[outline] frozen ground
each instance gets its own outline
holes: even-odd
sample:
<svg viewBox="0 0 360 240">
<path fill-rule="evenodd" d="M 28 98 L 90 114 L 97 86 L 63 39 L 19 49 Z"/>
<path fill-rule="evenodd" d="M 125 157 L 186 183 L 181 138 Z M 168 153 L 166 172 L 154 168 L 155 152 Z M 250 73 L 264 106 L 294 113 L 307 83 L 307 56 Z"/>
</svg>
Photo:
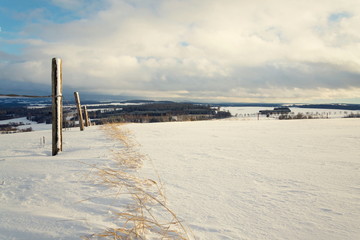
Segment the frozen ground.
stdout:
<svg viewBox="0 0 360 240">
<path fill-rule="evenodd" d="M 113 149 L 120 148 L 119 144 L 109 139 L 99 127 L 92 127 L 83 132 L 76 129 L 64 132 L 64 151 L 57 156 L 51 156 L 51 131 L 47 130 L 12 134 L 0 135 L 0 239 L 44 240 L 49 239 L 79 239 L 84 236 L 102 231 L 107 227 L 114 226 L 110 212 L 117 207 L 112 196 L 107 189 L 94 183 L 95 176 L 93 166 L 111 166 L 112 162 L 111 158 Z M 45 144 L 39 142 L 45 137 Z"/>
<path fill-rule="evenodd" d="M 127 127 L 133 131 L 141 146 L 142 151 L 149 155 L 164 182 L 169 203 L 184 222 L 190 226 L 198 239 L 328 239 L 357 239 L 360 235 L 360 147 L 360 119 L 323 119 L 325 120 L 251 121 L 235 121 L 237 120 L 148 124 L 132 124 Z M 149 162 L 143 167 L 143 175 L 153 168 Z"/>
<path fill-rule="evenodd" d="M 159 175 L 164 185 L 169 206 L 192 232 L 196 239 L 285 239 L 356 240 L 360 234 L 359 222 L 360 218 L 360 119 L 344 119 L 243 121 L 237 117 L 230 120 L 141 124 L 129 124 L 125 126 L 140 144 L 139 150 L 150 157 L 139 171 L 137 175 L 147 178 L 157 179 Z M 82 132 L 76 129 L 64 132 L 64 151 L 52 158 L 50 145 L 51 131 L 46 130 L 0 136 L 0 239 L 75 239 L 115 226 L 113 211 L 122 211 L 127 198 L 114 198 L 114 193 L 93 182 L 96 171 L 93 166 L 104 166 L 113 167 L 113 150 L 121 148 L 121 144 L 111 139 L 98 127 L 91 127 Z M 44 136 L 46 140 L 45 145 L 39 142 Z"/>
</svg>

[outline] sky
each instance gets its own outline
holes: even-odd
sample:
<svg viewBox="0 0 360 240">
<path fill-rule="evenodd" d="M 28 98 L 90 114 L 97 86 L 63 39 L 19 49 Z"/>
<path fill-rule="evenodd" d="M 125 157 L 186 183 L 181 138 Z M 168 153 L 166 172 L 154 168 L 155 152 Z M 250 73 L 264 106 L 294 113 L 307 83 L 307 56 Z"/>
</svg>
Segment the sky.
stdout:
<svg viewBox="0 0 360 240">
<path fill-rule="evenodd" d="M 74 89 L 80 93 L 116 95 L 139 99 L 168 100 L 185 100 L 210 102 L 333 103 L 360 103 L 360 5 L 358 0 L 251 0 L 43 0 L 0 0 L 0 93 L 38 94 L 43 91 L 51 91 L 51 58 L 62 58 L 64 91 Z"/>
</svg>

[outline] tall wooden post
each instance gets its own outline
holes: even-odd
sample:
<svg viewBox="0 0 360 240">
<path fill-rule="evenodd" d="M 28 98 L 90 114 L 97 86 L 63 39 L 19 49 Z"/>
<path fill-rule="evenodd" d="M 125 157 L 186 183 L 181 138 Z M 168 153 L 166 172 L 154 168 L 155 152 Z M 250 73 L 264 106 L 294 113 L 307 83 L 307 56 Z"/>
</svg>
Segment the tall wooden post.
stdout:
<svg viewBox="0 0 360 240">
<path fill-rule="evenodd" d="M 52 61 L 52 154 L 53 156 L 57 155 L 59 151 L 62 151 L 62 120 L 63 116 L 62 103 L 62 60 L 59 58 L 53 58 Z"/>
<path fill-rule="evenodd" d="M 90 122 L 88 114 L 87 108 L 88 107 L 84 106 L 84 113 L 85 123 L 85 127 L 89 127 L 90 126 Z"/>
<path fill-rule="evenodd" d="M 78 115 L 80 130 L 83 131 L 84 129 L 84 124 L 83 120 L 82 109 L 81 107 L 79 94 L 78 92 L 74 92 L 74 95 L 78 111 Z"/>
</svg>

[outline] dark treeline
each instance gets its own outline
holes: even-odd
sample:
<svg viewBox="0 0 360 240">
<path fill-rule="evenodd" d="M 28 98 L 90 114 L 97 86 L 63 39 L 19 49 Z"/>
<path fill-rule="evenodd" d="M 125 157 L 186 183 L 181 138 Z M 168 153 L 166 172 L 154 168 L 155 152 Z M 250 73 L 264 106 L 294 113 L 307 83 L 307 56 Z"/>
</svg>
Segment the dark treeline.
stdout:
<svg viewBox="0 0 360 240">
<path fill-rule="evenodd" d="M 222 118 L 231 117 L 230 112 L 219 111 L 213 108 L 209 105 L 205 105 L 186 103 L 162 102 L 164 103 L 154 103 L 137 105 L 115 106 L 117 107 L 112 106 L 112 110 L 105 110 L 90 111 L 88 116 L 92 119 L 98 119 L 98 123 L 117 122 L 153 122 L 174 121 L 203 120 L 217 118 Z"/>
<path fill-rule="evenodd" d="M 21 117 L 25 117 L 27 113 L 27 111 L 26 107 L 20 107 L 6 106 L 1 106 L 0 109 L 0 120 L 4 120 Z"/>
<path fill-rule="evenodd" d="M 221 111 L 208 105 L 195 104 L 189 103 L 161 102 L 153 102 L 155 103 L 150 103 L 135 105 L 109 105 L 89 106 L 89 118 L 98 124 L 102 124 L 110 122 L 153 122 L 176 121 L 202 120 L 231 117 L 231 113 L 227 112 Z M 52 110 L 50 106 L 44 107 L 29 107 L 20 105 L 0 105 L 0 120 L 25 117 L 29 120 L 37 122 L 50 124 L 52 120 L 51 118 Z M 77 119 L 74 108 L 64 108 L 64 117 L 67 116 L 67 120 L 64 119 L 66 126 L 74 126 L 74 120 Z"/>
<path fill-rule="evenodd" d="M 29 120 L 34 121 L 40 123 L 45 123 L 50 124 L 51 122 L 51 107 L 36 108 L 18 107 L 6 107 L 2 106 L 0 109 L 0 120 L 5 120 L 14 118 L 18 118 L 25 117 Z"/>
<path fill-rule="evenodd" d="M 178 114 L 215 114 L 215 110 L 213 109 L 208 105 L 199 105 L 188 103 L 151 103 L 153 104 L 132 105 L 124 106 L 123 108 L 123 112 L 128 113 L 141 113 L 146 112 L 150 113 L 165 112 L 169 114 L 177 115 Z"/>
<path fill-rule="evenodd" d="M 292 105 L 295 107 L 302 108 L 306 108 L 323 109 L 331 109 L 348 110 L 360 110 L 360 104 L 306 104 L 302 105 Z"/>
</svg>

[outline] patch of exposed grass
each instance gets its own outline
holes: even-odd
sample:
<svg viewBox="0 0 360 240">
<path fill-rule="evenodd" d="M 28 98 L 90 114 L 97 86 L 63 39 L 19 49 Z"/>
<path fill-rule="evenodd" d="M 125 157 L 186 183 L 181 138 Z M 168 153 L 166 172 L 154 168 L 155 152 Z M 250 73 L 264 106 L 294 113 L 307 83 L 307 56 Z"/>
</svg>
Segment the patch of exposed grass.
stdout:
<svg viewBox="0 0 360 240">
<path fill-rule="evenodd" d="M 109 124 L 104 126 L 105 131 L 112 137 L 121 142 L 124 147 L 114 152 L 114 159 L 118 165 L 118 168 L 98 168 L 99 182 L 104 185 L 119 192 L 117 196 L 118 201 L 122 201 L 121 197 L 125 195 L 130 196 L 131 200 L 125 211 L 112 213 L 114 214 L 115 224 L 119 227 L 106 229 L 103 233 L 94 234 L 86 239 L 115 239 L 113 240 L 123 239 L 190 239 L 188 231 L 175 214 L 167 205 L 163 187 L 160 180 L 144 179 L 136 175 L 136 170 L 140 168 L 143 162 L 147 157 L 139 153 L 136 142 L 132 139 L 129 131 L 124 128 L 123 124 Z"/>
</svg>

